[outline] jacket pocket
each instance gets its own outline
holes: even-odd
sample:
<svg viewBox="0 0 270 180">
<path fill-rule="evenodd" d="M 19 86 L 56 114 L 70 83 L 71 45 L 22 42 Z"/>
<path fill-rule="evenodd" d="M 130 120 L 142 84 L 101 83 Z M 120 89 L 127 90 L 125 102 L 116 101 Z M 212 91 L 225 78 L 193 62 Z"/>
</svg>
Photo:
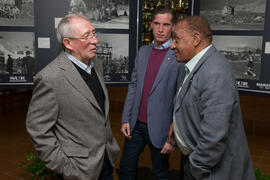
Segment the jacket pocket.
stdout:
<svg viewBox="0 0 270 180">
<path fill-rule="evenodd" d="M 75 180 L 80 179 L 79 176 L 80 173 L 79 172 L 78 163 L 80 160 L 88 158 L 89 154 L 89 149 L 85 147 L 77 145 L 71 144 L 62 144 L 62 149 L 66 155 L 68 159 L 68 160 L 64 166 L 64 170 L 63 175 L 64 179 L 70 180 L 69 179 Z"/>
<path fill-rule="evenodd" d="M 72 145 L 64 144 L 63 146 L 62 144 L 62 149 L 68 157 L 88 157 L 89 155 L 89 149 L 85 147 L 76 145 Z"/>
</svg>

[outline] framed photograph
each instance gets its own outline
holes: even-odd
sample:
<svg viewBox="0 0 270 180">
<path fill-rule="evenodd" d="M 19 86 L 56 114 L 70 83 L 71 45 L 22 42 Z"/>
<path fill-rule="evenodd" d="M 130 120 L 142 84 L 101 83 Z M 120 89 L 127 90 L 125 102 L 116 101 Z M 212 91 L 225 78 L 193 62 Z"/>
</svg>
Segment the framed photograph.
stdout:
<svg viewBox="0 0 270 180">
<path fill-rule="evenodd" d="M 129 8 L 129 0 L 109 0 L 111 1 L 105 0 L 68 0 L 69 7 L 68 12 L 69 13 L 80 13 L 84 15 L 89 18 L 91 22 L 96 28 L 113 29 L 129 29 L 129 15 L 130 17 Z"/>
<path fill-rule="evenodd" d="M 213 38 L 213 43 L 220 52 L 224 54 L 229 61 L 233 69 L 234 74 L 236 79 L 241 79 L 258 80 L 260 79 L 261 67 L 261 61 L 262 47 L 263 37 L 261 36 L 233 36 L 225 35 L 227 36 L 219 35 L 215 35 Z"/>
<path fill-rule="evenodd" d="M 0 26 L 34 26 L 34 0 L 0 0 Z"/>
<path fill-rule="evenodd" d="M 206 18 L 210 24 L 212 30 L 255 30 L 260 31 L 264 30 L 265 16 L 266 4 L 266 0 L 218 0 L 220 1 L 214 0 L 200 0 L 200 15 Z"/>
<path fill-rule="evenodd" d="M 1 31 L 0 34 L 0 84 L 13 83 L 23 83 L 32 82 L 33 75 L 35 74 L 35 62 L 34 39 L 34 32 L 5 32 Z"/>
<path fill-rule="evenodd" d="M 98 38 L 99 42 L 97 45 L 97 50 L 96 54 L 98 59 L 102 60 L 103 64 L 104 72 L 104 76 L 105 82 L 110 82 L 114 81 L 119 82 L 127 82 L 128 80 L 127 75 L 129 72 L 129 34 L 109 34 L 101 33 Z"/>
</svg>

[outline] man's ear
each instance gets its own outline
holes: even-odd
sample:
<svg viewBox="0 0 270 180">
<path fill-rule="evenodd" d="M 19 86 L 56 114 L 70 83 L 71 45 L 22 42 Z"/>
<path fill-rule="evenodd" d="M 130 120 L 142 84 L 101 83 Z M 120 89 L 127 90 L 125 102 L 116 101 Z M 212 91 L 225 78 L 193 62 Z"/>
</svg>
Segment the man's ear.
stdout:
<svg viewBox="0 0 270 180">
<path fill-rule="evenodd" d="M 69 40 L 71 39 L 65 38 L 63 40 L 63 44 L 65 47 L 65 48 L 70 50 L 73 49 L 72 45 L 72 41 Z"/>
<path fill-rule="evenodd" d="M 195 32 L 193 38 L 193 43 L 194 47 L 196 47 L 200 44 L 201 40 L 201 34 L 199 32 Z"/>
</svg>

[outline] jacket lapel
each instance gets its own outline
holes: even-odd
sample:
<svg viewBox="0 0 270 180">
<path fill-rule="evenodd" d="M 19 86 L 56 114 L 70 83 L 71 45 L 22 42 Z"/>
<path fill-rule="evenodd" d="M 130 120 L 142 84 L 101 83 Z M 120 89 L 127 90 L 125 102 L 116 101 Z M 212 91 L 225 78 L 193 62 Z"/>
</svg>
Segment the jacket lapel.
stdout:
<svg viewBox="0 0 270 180">
<path fill-rule="evenodd" d="M 142 63 L 142 66 L 138 67 L 138 75 L 142 74 L 141 75 L 142 77 L 141 76 L 142 80 L 140 86 L 141 94 L 143 90 L 145 77 L 148 63 L 151 52 L 153 45 L 150 45 L 146 48 L 148 48 L 146 51 L 145 57 L 141 63 Z"/>
<path fill-rule="evenodd" d="M 212 45 L 204 55 L 203 55 L 194 68 L 190 73 L 188 77 L 182 86 L 180 92 L 177 97 L 176 102 L 176 106 L 175 110 L 176 110 L 182 106 L 182 103 L 185 96 L 192 82 L 194 76 L 197 72 L 201 66 L 208 58 L 211 55 L 216 51 L 216 48 Z"/>
<path fill-rule="evenodd" d="M 102 69 L 99 68 L 103 68 L 97 65 L 98 62 L 96 61 L 101 61 L 97 59 L 93 59 L 94 64 L 97 64 L 94 67 L 98 78 L 101 86 L 103 90 L 105 98 L 105 119 L 106 121 L 109 113 L 109 99 L 106 86 L 105 87 L 102 71 L 103 73 Z"/>
<path fill-rule="evenodd" d="M 159 83 L 166 72 L 167 69 L 169 64 L 171 63 L 173 59 L 171 58 L 175 55 L 173 55 L 173 51 L 172 50 L 168 50 L 168 51 L 163 60 L 159 70 L 155 79 L 154 83 L 150 92 L 150 94 L 152 93 Z"/>
<path fill-rule="evenodd" d="M 73 63 L 68 59 L 64 52 L 62 52 L 59 57 L 59 69 L 60 67 L 63 71 L 65 77 L 70 84 L 79 92 L 92 104 L 98 109 L 101 111 L 102 111 L 99 106 L 92 92 L 87 85 L 77 70 L 76 67 L 74 67 Z"/>
</svg>

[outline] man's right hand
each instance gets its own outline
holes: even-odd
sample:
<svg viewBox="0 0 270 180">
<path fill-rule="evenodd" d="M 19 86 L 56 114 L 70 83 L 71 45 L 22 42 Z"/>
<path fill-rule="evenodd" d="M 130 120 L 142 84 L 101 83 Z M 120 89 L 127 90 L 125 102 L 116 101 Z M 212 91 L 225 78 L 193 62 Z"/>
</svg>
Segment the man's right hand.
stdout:
<svg viewBox="0 0 270 180">
<path fill-rule="evenodd" d="M 130 132 L 130 124 L 128 123 L 123 123 L 121 126 L 121 131 L 127 139 L 131 139 Z"/>
</svg>

